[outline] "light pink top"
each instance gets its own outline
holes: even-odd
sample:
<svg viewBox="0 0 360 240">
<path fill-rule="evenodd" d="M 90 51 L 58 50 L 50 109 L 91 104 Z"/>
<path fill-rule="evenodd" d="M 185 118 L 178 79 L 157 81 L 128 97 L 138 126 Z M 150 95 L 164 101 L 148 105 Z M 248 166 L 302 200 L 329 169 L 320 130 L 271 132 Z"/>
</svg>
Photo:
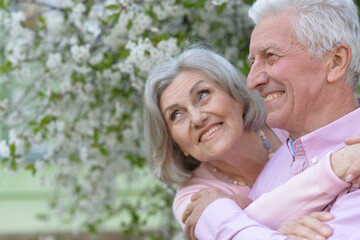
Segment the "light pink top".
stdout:
<svg viewBox="0 0 360 240">
<path fill-rule="evenodd" d="M 276 229 L 282 222 L 296 218 L 321 209 L 325 206 L 342 190 L 349 186 L 349 185 L 338 178 L 333 172 L 331 168 L 330 161 L 324 161 L 323 164 L 319 164 L 310 171 L 305 172 L 270 193 L 264 195 L 244 210 L 247 214 L 259 222 L 271 228 Z M 181 220 L 184 211 L 186 207 L 191 201 L 191 196 L 195 193 L 203 189 L 214 187 L 219 188 L 227 194 L 243 194 L 248 195 L 250 191 L 249 187 L 244 187 L 227 182 L 223 179 L 219 179 L 205 164 L 201 164 L 193 173 L 191 178 L 179 185 L 173 204 L 173 210 L 175 217 L 184 229 L 184 225 Z M 283 143 L 288 136 L 287 132 L 273 129 Z M 289 159 L 293 159 L 290 155 Z M 286 211 L 283 209 L 291 209 Z"/>
<path fill-rule="evenodd" d="M 234 202 L 228 199 L 219 199 L 209 205 L 201 216 L 196 227 L 195 232 L 198 239 L 217 239 L 221 240 L 232 239 L 236 240 L 245 239 L 257 240 L 286 239 L 286 237 L 266 226 L 269 219 L 280 223 L 279 218 L 283 218 L 281 214 L 286 214 L 285 218 L 292 218 L 295 211 L 314 205 L 320 205 L 324 202 L 322 196 L 333 195 L 340 189 L 341 184 L 337 184 L 336 176 L 321 175 L 329 170 L 329 160 L 330 154 L 344 147 L 344 139 L 351 137 L 360 132 L 360 108 L 321 128 L 298 139 L 294 143 L 295 157 L 291 154 L 286 144 L 280 147 L 274 156 L 267 164 L 257 180 L 249 195 L 252 199 L 256 199 L 244 212 Z M 327 223 L 333 230 L 332 236 L 327 240 L 360 240 L 360 189 L 344 189 L 325 209 L 331 212 L 336 217 Z M 289 183 L 298 180 L 299 185 L 265 202 L 264 199 L 275 193 L 271 191 L 279 186 L 278 190 L 284 187 L 285 182 Z M 317 187 L 312 185 L 302 186 L 301 176 L 311 173 L 310 177 Z M 252 205 L 259 201 L 264 201 L 262 206 L 258 209 Z M 266 208 L 272 209 L 272 216 L 264 216 Z M 283 205 L 284 200 L 295 201 L 293 204 Z M 247 209 L 253 209 L 250 214 Z M 297 197 L 304 197 L 297 201 Z M 321 188 L 325 194 L 321 194 Z"/>
</svg>

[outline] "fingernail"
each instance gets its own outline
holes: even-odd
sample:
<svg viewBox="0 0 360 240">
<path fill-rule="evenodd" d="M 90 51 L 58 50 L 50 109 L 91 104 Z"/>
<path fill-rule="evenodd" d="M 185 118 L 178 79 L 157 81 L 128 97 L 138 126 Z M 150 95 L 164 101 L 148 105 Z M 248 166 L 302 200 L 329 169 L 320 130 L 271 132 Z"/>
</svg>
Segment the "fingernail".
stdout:
<svg viewBox="0 0 360 240">
<path fill-rule="evenodd" d="M 320 235 L 316 235 L 315 238 L 317 240 L 325 240 L 325 238 L 324 238 Z"/>
<path fill-rule="evenodd" d="M 346 182 L 351 182 L 354 178 L 355 177 L 351 174 L 348 174 L 345 179 Z"/>
<path fill-rule="evenodd" d="M 327 212 L 323 212 L 323 216 L 326 218 L 332 218 L 333 215 Z M 324 229 L 325 229 L 325 228 L 324 227 Z"/>
<path fill-rule="evenodd" d="M 331 234 L 331 230 L 329 228 L 325 227 L 324 227 L 321 229 L 322 233 L 326 235 Z"/>
<path fill-rule="evenodd" d="M 360 188 L 360 185 L 356 183 L 357 184 L 353 184 L 352 187 L 355 188 Z"/>
</svg>

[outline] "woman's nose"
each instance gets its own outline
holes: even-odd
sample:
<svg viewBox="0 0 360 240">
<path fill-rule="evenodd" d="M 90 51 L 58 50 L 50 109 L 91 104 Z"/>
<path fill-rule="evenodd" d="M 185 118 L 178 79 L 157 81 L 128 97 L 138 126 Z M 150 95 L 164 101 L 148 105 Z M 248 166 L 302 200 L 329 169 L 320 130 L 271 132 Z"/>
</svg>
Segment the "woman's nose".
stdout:
<svg viewBox="0 0 360 240">
<path fill-rule="evenodd" d="M 208 119 L 208 114 L 200 108 L 193 108 L 190 113 L 191 115 L 191 123 L 192 127 L 200 127 L 205 124 L 207 119 Z"/>
</svg>

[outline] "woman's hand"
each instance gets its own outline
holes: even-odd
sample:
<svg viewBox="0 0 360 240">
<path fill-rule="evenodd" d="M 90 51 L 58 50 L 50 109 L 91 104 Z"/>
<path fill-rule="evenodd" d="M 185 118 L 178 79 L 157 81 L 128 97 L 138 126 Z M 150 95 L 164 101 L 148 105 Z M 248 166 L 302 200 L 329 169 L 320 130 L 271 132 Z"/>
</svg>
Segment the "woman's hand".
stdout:
<svg viewBox="0 0 360 240">
<path fill-rule="evenodd" d="M 332 154 L 331 159 L 331 163 L 334 173 L 339 177 L 345 181 L 353 184 L 355 187 L 360 185 L 360 143 L 353 143 L 353 144 L 345 147 Z"/>
<path fill-rule="evenodd" d="M 240 194 L 232 195 L 228 195 L 223 192 L 217 188 L 208 188 L 210 189 L 205 189 L 198 192 L 191 197 L 191 202 L 186 208 L 184 212 L 182 217 L 182 221 L 185 225 L 184 231 L 187 238 L 192 240 L 196 239 L 195 234 L 195 228 L 198 221 L 200 217 L 206 208 L 214 201 L 221 198 L 228 198 L 234 201 L 239 207 L 243 209 L 249 205 L 253 201 L 244 195 Z"/>
<path fill-rule="evenodd" d="M 331 213 L 323 211 L 325 212 L 314 212 L 309 215 L 301 217 L 299 219 L 282 223 L 278 229 L 278 231 L 292 240 L 324 240 L 331 236 L 333 230 L 329 226 L 323 223 L 332 219 L 333 219 L 333 215 Z"/>
<path fill-rule="evenodd" d="M 352 137 L 345 140 L 344 142 L 348 145 L 357 144 L 355 143 L 360 143 L 360 134 L 357 135 Z"/>
</svg>

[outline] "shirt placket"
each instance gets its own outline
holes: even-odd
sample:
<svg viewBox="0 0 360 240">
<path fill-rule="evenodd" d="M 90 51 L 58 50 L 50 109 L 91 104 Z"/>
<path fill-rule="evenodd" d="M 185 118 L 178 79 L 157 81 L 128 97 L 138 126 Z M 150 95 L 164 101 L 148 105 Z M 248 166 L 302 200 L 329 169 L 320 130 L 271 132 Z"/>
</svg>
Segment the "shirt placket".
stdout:
<svg viewBox="0 0 360 240">
<path fill-rule="evenodd" d="M 301 139 L 297 139 L 296 141 L 290 140 L 288 142 L 289 149 L 292 153 L 293 157 L 293 160 L 289 174 L 289 178 L 290 178 L 302 172 L 307 168 L 309 167 L 309 164 L 307 156 L 305 150 L 301 141 Z"/>
</svg>

